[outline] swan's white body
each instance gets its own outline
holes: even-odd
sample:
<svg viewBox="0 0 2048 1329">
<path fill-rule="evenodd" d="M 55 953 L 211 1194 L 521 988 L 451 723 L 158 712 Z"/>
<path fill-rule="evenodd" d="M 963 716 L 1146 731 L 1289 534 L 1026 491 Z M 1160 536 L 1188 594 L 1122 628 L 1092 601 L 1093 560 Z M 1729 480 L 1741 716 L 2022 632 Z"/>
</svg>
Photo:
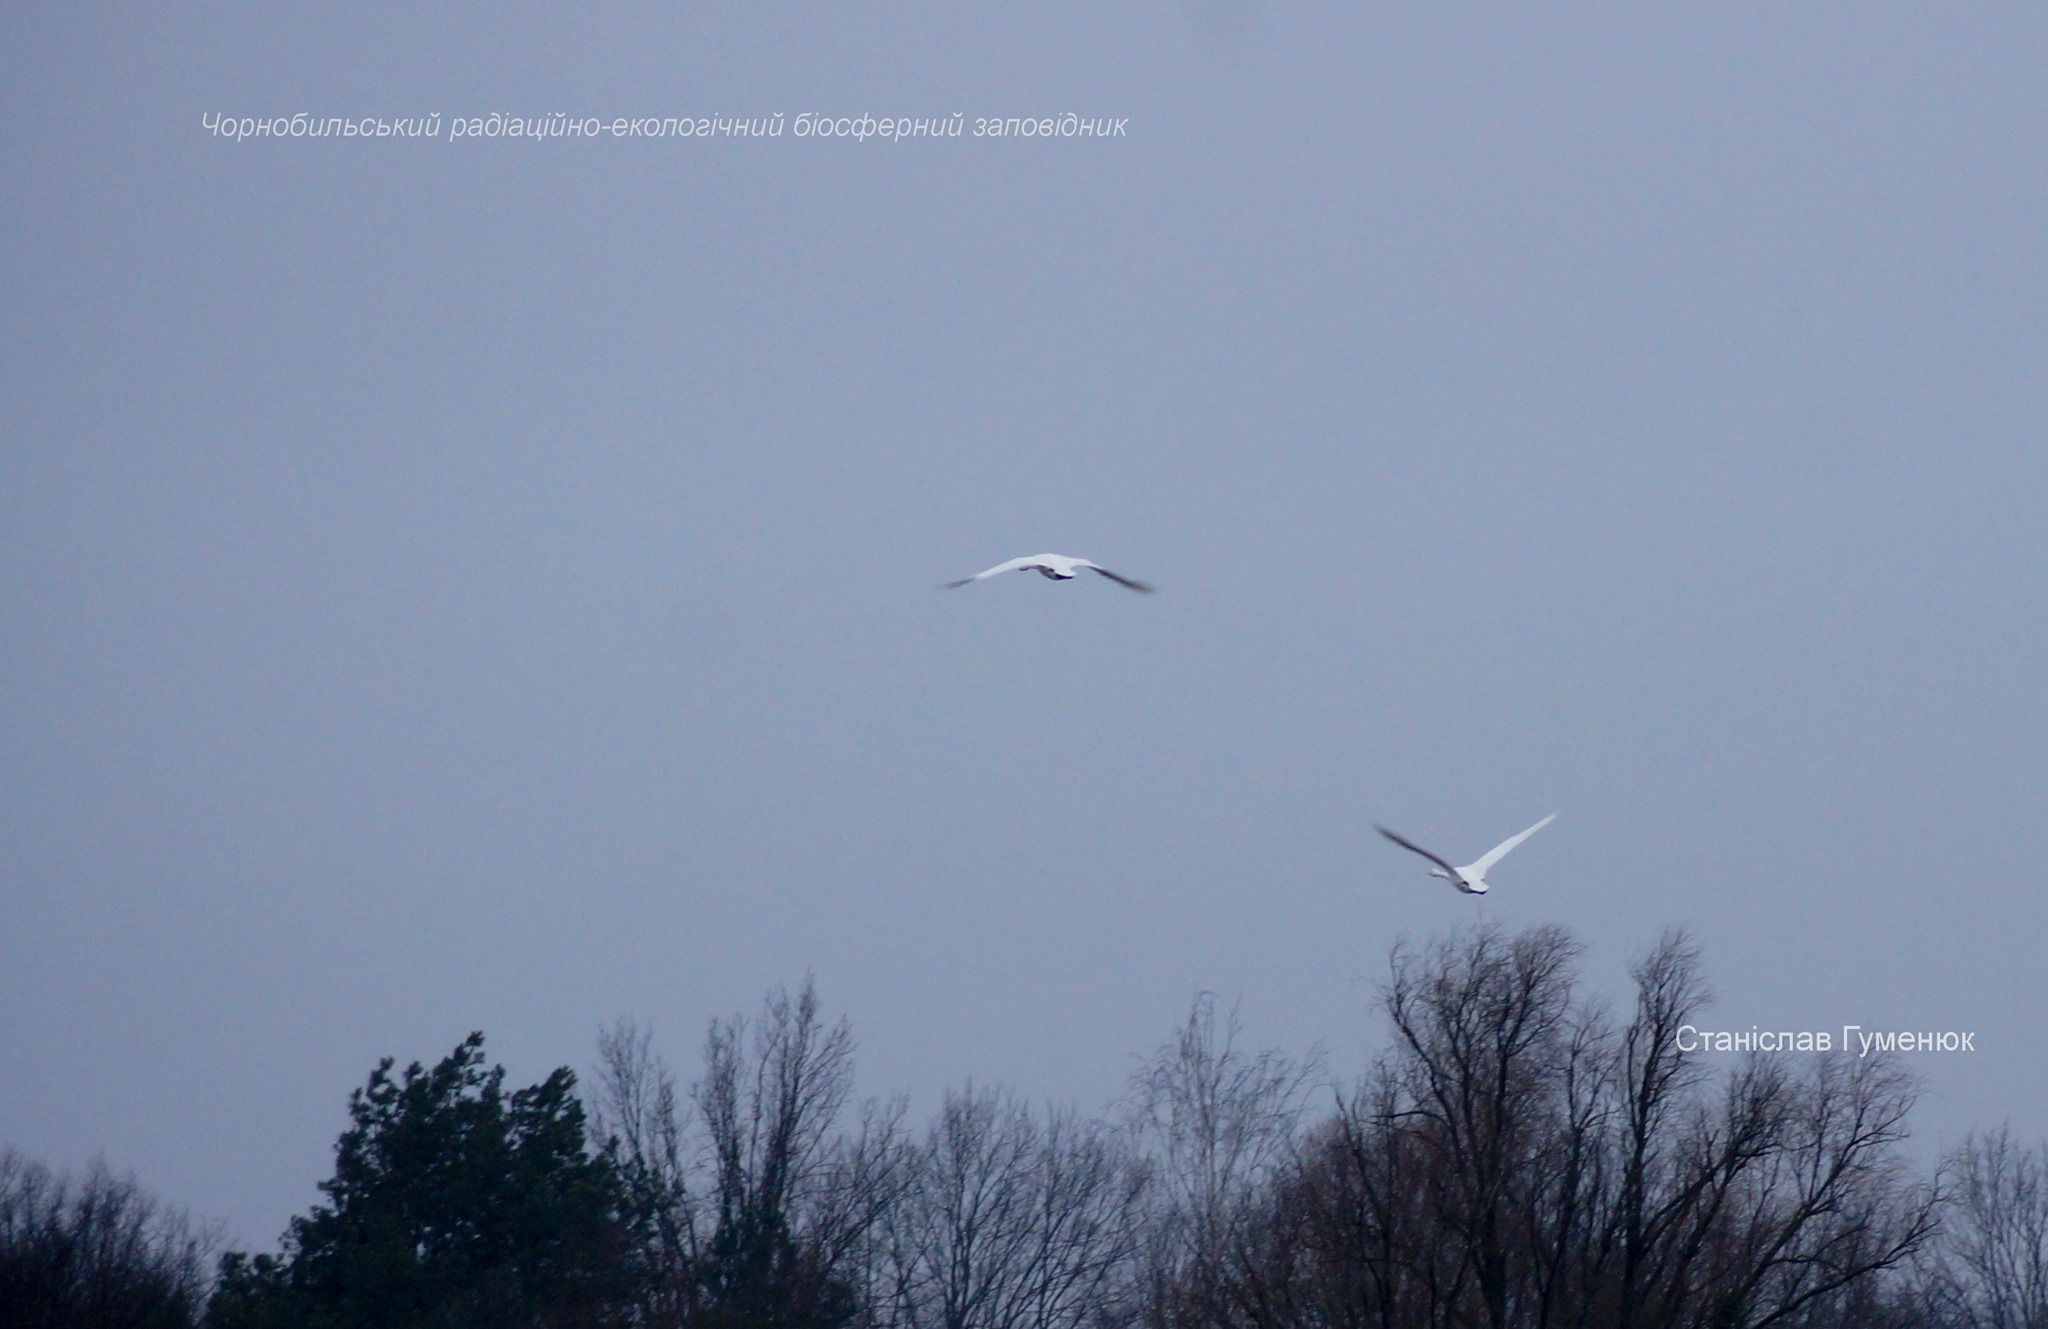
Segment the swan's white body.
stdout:
<svg viewBox="0 0 2048 1329">
<path fill-rule="evenodd" d="M 1430 875 L 1447 880 L 1461 891 L 1470 894 L 1485 894 L 1489 888 L 1484 876 L 1489 869 L 1531 835 L 1555 819 L 1554 812 L 1528 828 L 1504 841 L 1470 864 L 1460 867 L 1413 843 L 1383 826 L 1375 826 L 1380 833 L 1400 846 L 1428 859 L 1435 865 L 1430 870 Z"/>
<path fill-rule="evenodd" d="M 1012 559 L 969 577 L 944 584 L 946 589 L 952 589 L 1012 571 L 1034 570 L 1051 580 L 1073 580 L 1081 569 L 1089 570 L 1136 591 L 1149 592 L 1154 589 L 1150 585 L 1122 576 L 1086 559 L 1048 553 Z"/>
</svg>

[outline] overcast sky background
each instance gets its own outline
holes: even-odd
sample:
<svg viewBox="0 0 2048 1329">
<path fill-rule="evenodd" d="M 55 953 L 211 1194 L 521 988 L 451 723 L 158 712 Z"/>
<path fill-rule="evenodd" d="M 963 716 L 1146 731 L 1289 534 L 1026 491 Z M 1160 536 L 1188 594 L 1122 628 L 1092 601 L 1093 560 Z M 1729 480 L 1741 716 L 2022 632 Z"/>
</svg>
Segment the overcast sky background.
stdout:
<svg viewBox="0 0 2048 1329">
<path fill-rule="evenodd" d="M 1476 920 L 1564 923 L 1588 943 L 1587 980 L 1625 1000 L 1625 966 L 1673 923 L 1695 928 L 1727 1028 L 1974 1030 L 1974 1054 L 1918 1057 L 1926 1150 L 2006 1118 L 2032 1139 L 2048 1131 L 2045 497 L 2048 493 L 2048 12 L 2037 5 L 1760 4 L 1453 9 L 1186 2 L 1115 6 L 493 6 L 483 15 L 404 6 L 7 7 L 0 32 L 0 1141 L 62 1168 L 105 1158 L 259 1248 L 316 1199 L 351 1090 L 383 1054 L 433 1062 L 475 1028 L 518 1084 L 593 1061 L 598 1027 L 631 1014 L 690 1079 L 706 1024 L 814 971 L 828 1009 L 855 1022 L 862 1094 L 909 1094 L 918 1120 L 967 1077 L 1100 1109 L 1205 987 L 1240 1001 L 1252 1038 L 1355 1075 L 1382 1041 L 1370 1004 L 1392 945 Z M 447 120 L 488 116 L 966 116 L 959 139 L 446 141 Z M 224 140 L 202 116 L 444 116 L 441 140 Z M 1371 831 L 1381 821 L 1462 862 L 1554 809 L 1476 901 Z M 935 584 L 1041 549 L 1088 556 L 1162 591 L 1014 576 L 943 594 Z M 1068 113 L 1128 119 L 1109 140 L 975 139 L 977 118 Z"/>
</svg>

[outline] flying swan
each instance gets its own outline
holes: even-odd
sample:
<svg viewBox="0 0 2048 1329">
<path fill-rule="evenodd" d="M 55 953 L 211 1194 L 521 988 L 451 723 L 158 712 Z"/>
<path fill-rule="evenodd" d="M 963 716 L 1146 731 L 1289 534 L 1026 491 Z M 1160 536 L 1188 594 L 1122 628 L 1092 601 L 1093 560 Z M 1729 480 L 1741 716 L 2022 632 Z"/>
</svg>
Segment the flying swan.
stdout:
<svg viewBox="0 0 2048 1329">
<path fill-rule="evenodd" d="M 1151 592 L 1154 588 L 1149 584 L 1122 576 L 1086 559 L 1048 553 L 1012 559 L 969 577 L 943 584 L 945 589 L 952 589 L 1012 571 L 1035 570 L 1048 579 L 1060 581 L 1075 579 L 1078 569 L 1088 569 L 1137 592 Z"/>
<path fill-rule="evenodd" d="M 1430 875 L 1448 880 L 1462 892 L 1476 895 L 1486 893 L 1489 888 L 1484 876 L 1489 869 L 1531 835 L 1555 819 L 1554 812 L 1528 828 L 1504 841 L 1470 864 L 1458 868 L 1429 850 L 1424 849 L 1384 826 L 1375 825 L 1375 829 L 1396 844 L 1428 859 L 1437 865 L 1430 870 Z"/>
</svg>

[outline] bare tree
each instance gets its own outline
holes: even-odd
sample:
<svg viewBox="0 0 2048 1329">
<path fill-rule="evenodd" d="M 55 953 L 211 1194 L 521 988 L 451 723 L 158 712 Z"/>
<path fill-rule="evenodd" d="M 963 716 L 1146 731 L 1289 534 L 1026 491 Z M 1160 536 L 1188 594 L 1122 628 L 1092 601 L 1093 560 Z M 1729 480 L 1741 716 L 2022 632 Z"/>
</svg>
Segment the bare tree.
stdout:
<svg viewBox="0 0 2048 1329">
<path fill-rule="evenodd" d="M 645 1313 L 650 1324 L 838 1325 L 857 1318 L 870 1272 L 869 1235 L 905 1177 L 900 1103 L 864 1105 L 855 1131 L 842 1129 L 852 1088 L 852 1034 L 848 1021 L 825 1022 L 812 981 L 796 993 L 770 992 L 757 1019 L 712 1020 L 705 1044 L 705 1070 L 685 1108 L 668 1068 L 652 1053 L 650 1036 L 624 1021 L 600 1035 L 597 1116 L 606 1146 L 618 1162 L 641 1233 Z"/>
<path fill-rule="evenodd" d="M 1931 1322 L 1949 1329 L 2048 1329 L 2048 1142 L 2031 1149 L 2015 1142 L 2006 1126 L 1996 1131 L 1972 1135 L 1946 1157 L 1941 1170 L 1949 1195 L 1941 1238 L 1928 1253 L 1919 1284 Z"/>
<path fill-rule="evenodd" d="M 969 1089 L 948 1094 L 924 1148 L 915 1185 L 889 1225 L 897 1271 L 897 1307 L 902 1323 L 915 1329 L 1011 1325 L 1021 1312 L 1022 1281 L 1031 1239 L 1033 1173 L 1040 1147 L 1038 1128 L 1025 1104 L 995 1090 Z"/>
<path fill-rule="evenodd" d="M 1693 945 L 1674 931 L 1636 967 L 1636 1011 L 1618 1031 L 1596 1006 L 1575 998 L 1577 943 L 1559 928 L 1539 926 L 1514 936 L 1486 927 L 1417 952 L 1397 947 L 1382 1000 L 1395 1038 L 1366 1080 L 1261 1191 L 1220 1297 L 1173 1302 L 1175 1324 L 1581 1327 L 1585 1329 L 1840 1329 L 1901 1323 L 1896 1271 L 1929 1239 L 1934 1191 L 1908 1179 L 1898 1153 L 1915 1087 L 1894 1065 L 1879 1060 L 1750 1058 L 1718 1079 L 1679 1046 L 1677 1032 L 1705 997 Z"/>
<path fill-rule="evenodd" d="M 1694 1319 L 1749 1329 L 1803 1322 L 1809 1310 L 1868 1277 L 1903 1266 L 1934 1231 L 1934 1188 L 1909 1183 L 1895 1147 L 1906 1141 L 1905 1119 L 1916 1097 L 1913 1081 L 1887 1061 L 1820 1055 L 1801 1079 L 1769 1073 L 1777 1066 L 1754 1061 L 1733 1082 L 1724 1150 L 1702 1156 L 1702 1170 L 1723 1186 L 1711 1186 L 1716 1222 L 1701 1230 L 1713 1240 L 1704 1283 L 1692 1299 Z"/>
<path fill-rule="evenodd" d="M 1133 1083 L 1134 1123 L 1158 1170 L 1158 1188 L 1150 1246 L 1152 1322 L 1169 1323 L 1191 1315 L 1206 1322 L 1224 1322 L 1230 1313 L 1226 1301 L 1243 1295 L 1246 1281 L 1234 1275 L 1252 1256 L 1252 1200 L 1291 1158 L 1319 1066 L 1316 1055 L 1299 1065 L 1272 1049 L 1252 1054 L 1239 1047 L 1242 1026 L 1235 1006 L 1219 1021 L 1214 994 L 1201 991 L 1192 999 L 1186 1023 L 1138 1072 Z"/>
<path fill-rule="evenodd" d="M 1896 1147 L 1907 1137 L 1905 1122 L 1917 1092 L 1911 1079 L 1886 1058 L 1856 1059 L 1836 1054 L 1817 1057 L 1808 1076 L 1770 1097 L 1777 1110 L 1757 1133 L 1766 1141 L 1753 1155 L 1730 1190 L 1730 1207 L 1705 1297 L 1712 1323 L 1752 1328 L 1800 1322 L 1808 1310 L 1869 1277 L 1904 1265 L 1930 1237 L 1935 1227 L 1935 1188 L 1907 1181 Z"/>
<path fill-rule="evenodd" d="M 0 1152 L 0 1323 L 15 1329 L 53 1329 L 82 1325 L 122 1325 L 145 1329 L 185 1329 L 199 1323 L 208 1292 L 207 1261 L 217 1237 L 150 1197 L 131 1178 L 116 1177 L 98 1160 L 77 1183 L 9 1149 Z"/>
<path fill-rule="evenodd" d="M 1144 1172 L 1120 1137 L 1101 1122 L 1083 1120 L 1070 1109 L 1051 1109 L 1042 1123 L 1024 1102 L 1006 1091 L 969 1088 L 948 1094 L 920 1157 L 915 1183 L 888 1222 L 894 1267 L 891 1304 L 896 1323 L 915 1329 L 1072 1329 L 1114 1318 L 1129 1295 L 1130 1275 L 1139 1247 Z"/>
<path fill-rule="evenodd" d="M 858 1128 L 834 1137 L 798 1229 L 816 1250 L 816 1261 L 835 1278 L 855 1289 L 859 1324 L 878 1324 L 891 1276 L 888 1266 L 885 1223 L 914 1181 L 917 1149 L 907 1138 L 903 1123 L 905 1103 L 900 1098 L 884 1101 L 871 1100 L 861 1105 Z"/>
<path fill-rule="evenodd" d="M 1643 1313 L 1648 1291 L 1674 1276 L 1666 1262 L 1684 1245 L 1670 1239 L 1691 1214 L 1708 1177 L 1697 1172 L 1680 1182 L 1687 1152 L 1675 1127 L 1705 1075 L 1700 1062 L 1680 1051 L 1678 1032 L 1711 997 L 1698 973 L 1699 953 L 1685 933 L 1673 929 L 1633 971 L 1637 992 L 1635 1011 L 1618 1044 L 1614 1195 L 1602 1257 L 1612 1256 L 1616 1319 L 1633 1324 Z M 1588 1278 L 1597 1280 L 1598 1262 Z"/>
<path fill-rule="evenodd" d="M 1443 942 L 1425 959 L 1397 947 L 1383 1002 L 1396 1035 L 1391 1073 L 1397 1110 L 1420 1129 L 1417 1139 L 1439 1164 L 1427 1177 L 1436 1220 L 1461 1262 L 1443 1275 L 1448 1305 L 1458 1305 L 1468 1285 L 1482 1310 L 1481 1322 L 1496 1327 L 1529 1322 L 1537 1300 L 1528 1246 L 1529 1222 L 1542 1217 L 1545 1199 L 1535 1191 L 1551 1181 L 1544 1166 L 1558 1123 L 1558 1098 L 1568 1074 L 1579 1069 L 1586 1036 L 1572 1026 L 1574 965 L 1580 947 L 1560 928 L 1541 926 L 1509 940 L 1496 928 L 1481 929 L 1465 943 Z"/>
<path fill-rule="evenodd" d="M 693 1301 L 692 1280 L 704 1255 L 704 1234 L 691 1184 L 691 1160 L 685 1134 L 686 1124 L 671 1071 L 652 1049 L 652 1033 L 622 1019 L 600 1034 L 592 1130 L 613 1158 L 624 1194 L 627 1220 L 640 1241 L 635 1273 L 646 1323 L 657 1326 L 680 1324 Z"/>
</svg>

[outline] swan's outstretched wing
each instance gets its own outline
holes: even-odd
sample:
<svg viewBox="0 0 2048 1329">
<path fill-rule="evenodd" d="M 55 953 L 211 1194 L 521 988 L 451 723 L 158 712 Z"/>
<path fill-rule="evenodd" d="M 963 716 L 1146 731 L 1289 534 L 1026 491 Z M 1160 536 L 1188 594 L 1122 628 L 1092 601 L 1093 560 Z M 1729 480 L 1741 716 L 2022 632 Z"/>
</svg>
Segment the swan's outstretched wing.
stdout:
<svg viewBox="0 0 2048 1329">
<path fill-rule="evenodd" d="M 1076 560 L 1076 566 L 1085 567 L 1109 579 L 1138 592 L 1151 593 L 1156 589 L 1149 584 L 1123 576 L 1094 563 L 1084 560 Z"/>
<path fill-rule="evenodd" d="M 1375 829 L 1384 836 L 1398 845 L 1428 859 L 1442 868 L 1454 883 L 1460 880 L 1459 870 L 1439 856 L 1415 844 L 1393 831 L 1383 826 L 1375 824 Z"/>
<path fill-rule="evenodd" d="M 955 589 L 976 581 L 986 579 L 1010 571 L 1039 566 L 1039 560 L 1035 555 L 1012 559 L 966 578 L 942 584 L 944 589 Z"/>
<path fill-rule="evenodd" d="M 1536 831 L 1550 823 L 1557 814 L 1553 813 L 1521 832 L 1501 843 L 1466 868 L 1465 872 L 1482 879 L 1491 867 Z"/>
</svg>

